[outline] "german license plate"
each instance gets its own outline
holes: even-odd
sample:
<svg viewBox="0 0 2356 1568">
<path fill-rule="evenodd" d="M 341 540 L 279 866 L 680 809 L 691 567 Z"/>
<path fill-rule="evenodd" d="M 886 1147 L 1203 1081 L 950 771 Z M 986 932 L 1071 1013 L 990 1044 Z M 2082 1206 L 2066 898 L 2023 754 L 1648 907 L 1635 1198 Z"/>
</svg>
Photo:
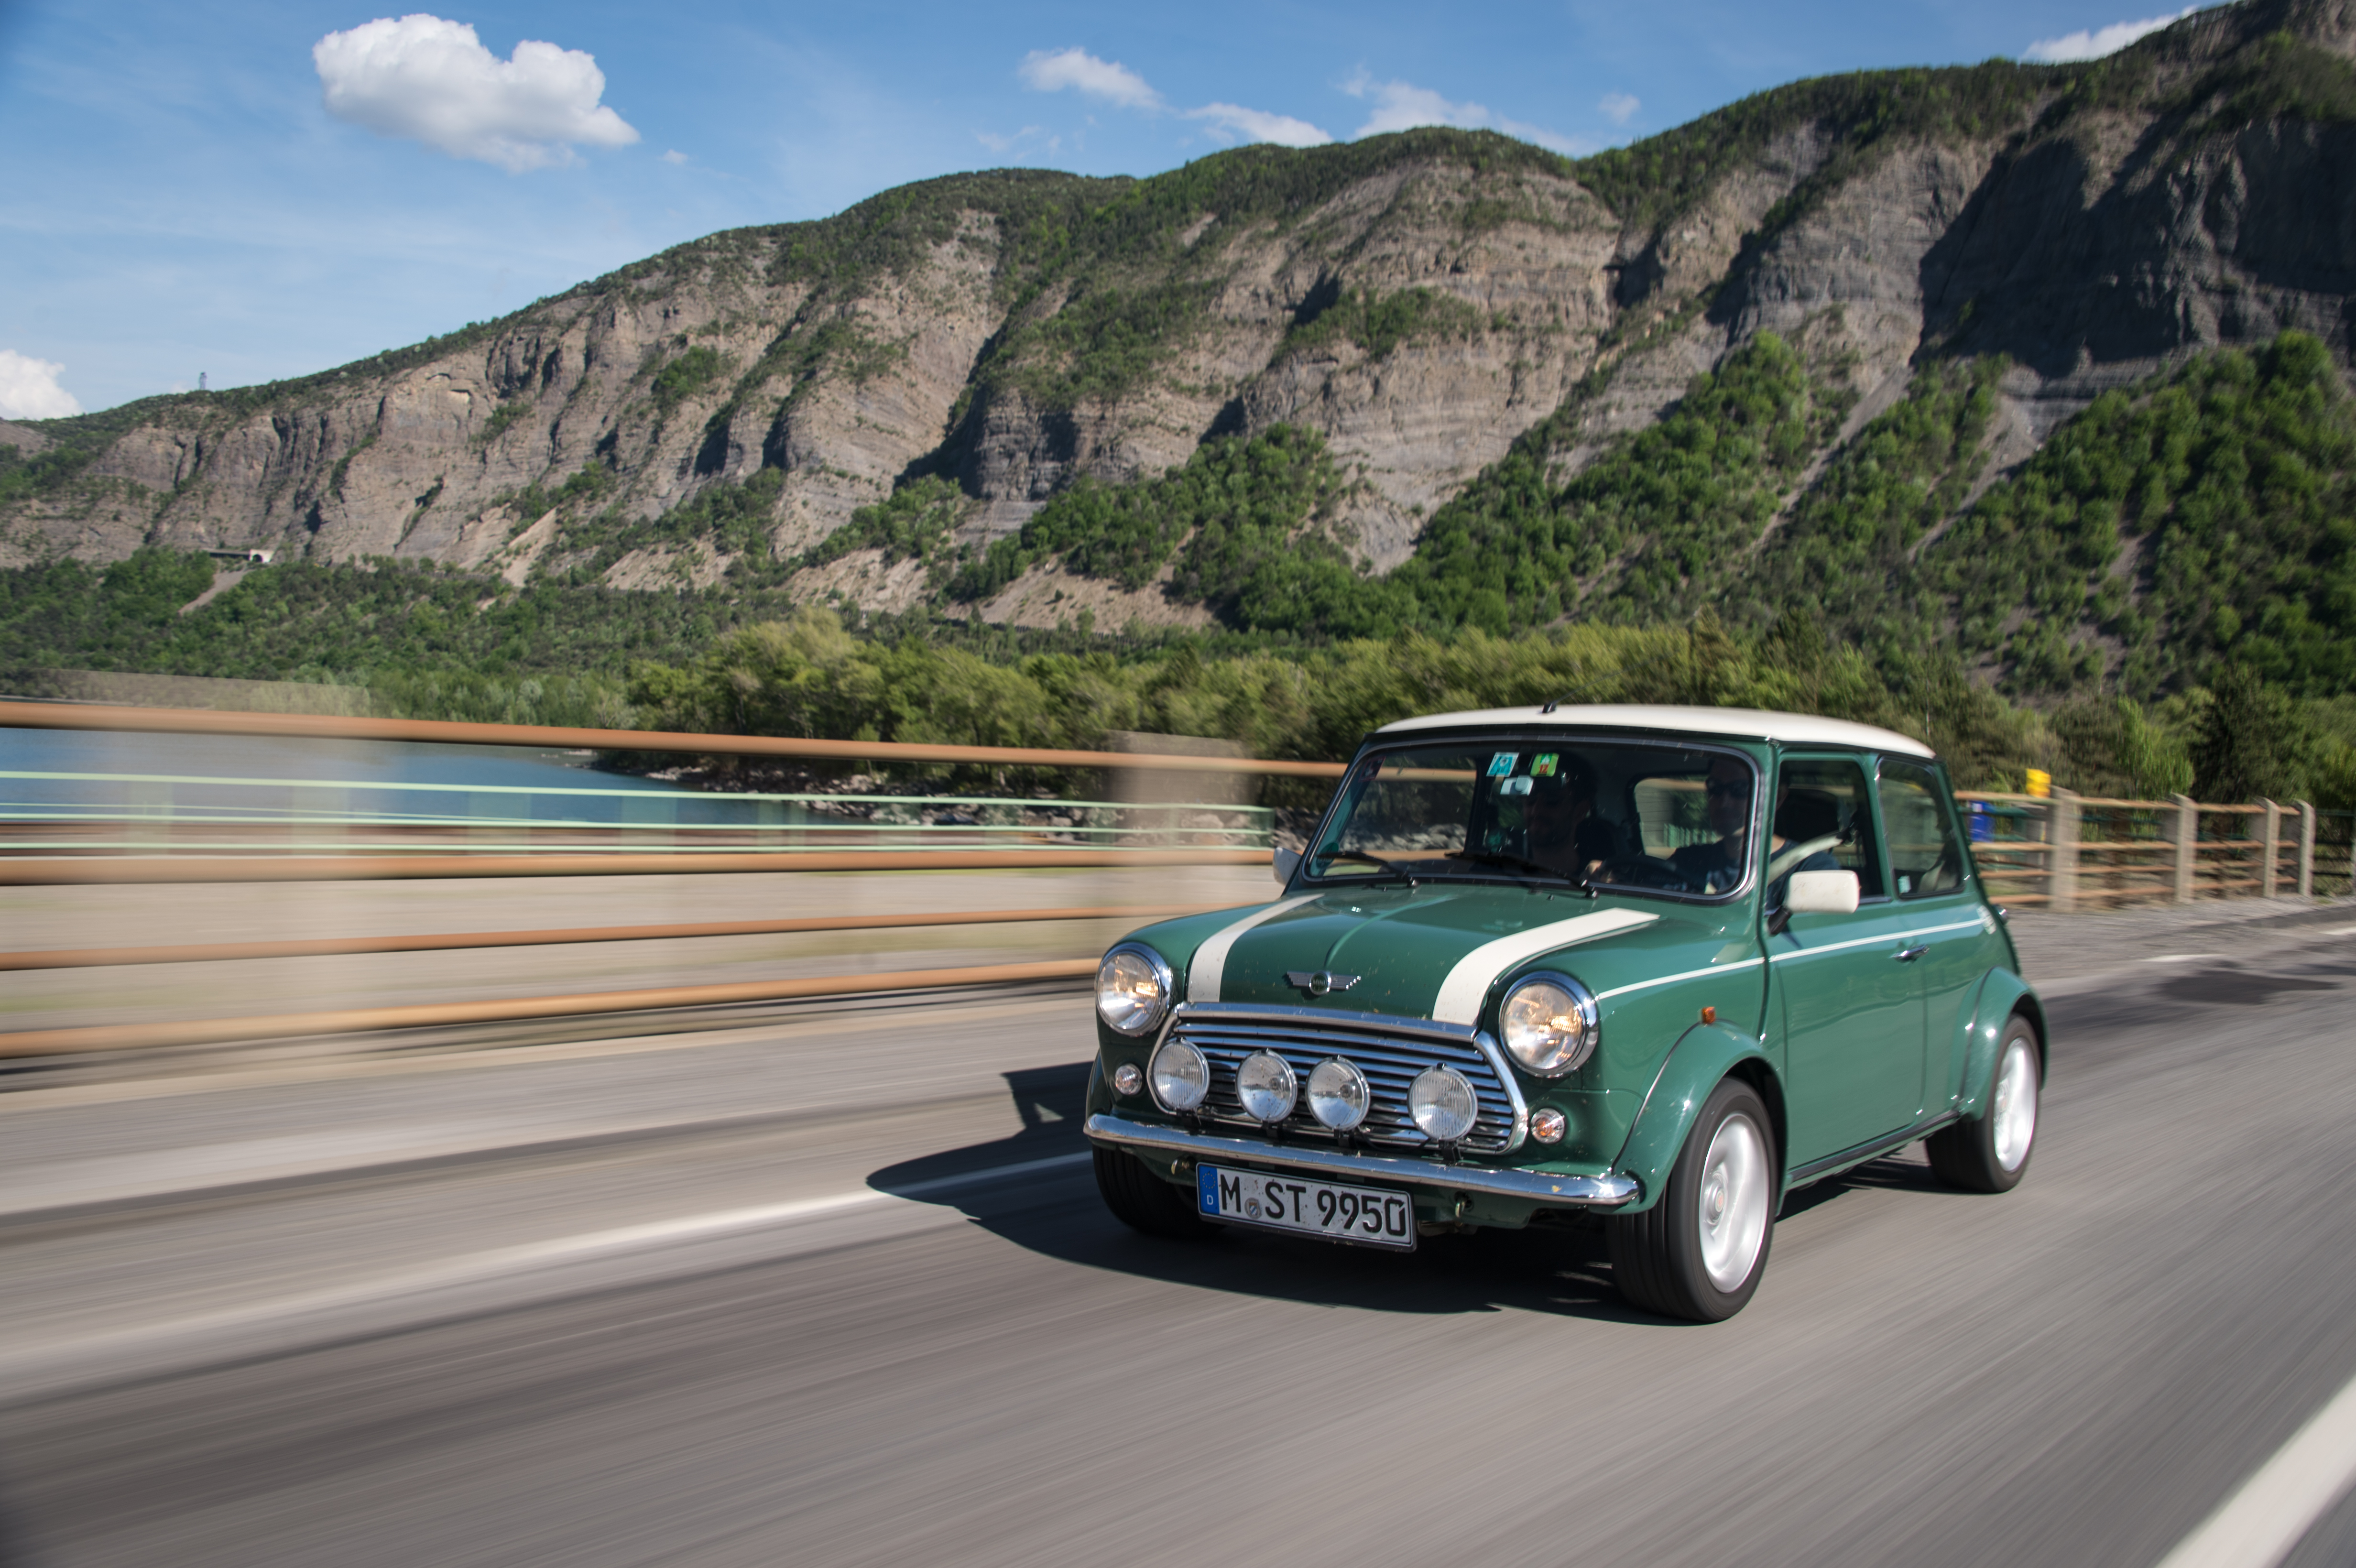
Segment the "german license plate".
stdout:
<svg viewBox="0 0 2356 1568">
<path fill-rule="evenodd" d="M 1410 1250 L 1417 1244 L 1412 1204 L 1404 1193 L 1204 1165 L 1197 1166 L 1199 1211 L 1207 1218 L 1307 1234 L 1331 1240 Z"/>
</svg>

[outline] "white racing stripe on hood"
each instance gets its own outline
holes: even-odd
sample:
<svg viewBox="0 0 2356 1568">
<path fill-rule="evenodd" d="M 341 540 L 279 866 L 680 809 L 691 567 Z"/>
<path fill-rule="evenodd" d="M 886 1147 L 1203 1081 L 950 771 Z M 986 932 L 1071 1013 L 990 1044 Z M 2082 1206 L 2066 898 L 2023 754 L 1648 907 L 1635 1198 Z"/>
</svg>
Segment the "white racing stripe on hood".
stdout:
<svg viewBox="0 0 2356 1568">
<path fill-rule="evenodd" d="M 1569 944 L 1591 940 L 1657 921 L 1657 914 L 1622 909 L 1597 911 L 1567 920 L 1549 923 L 1484 944 L 1466 954 L 1449 973 L 1435 997 L 1431 1016 L 1434 1021 L 1469 1025 L 1476 1024 L 1491 982 L 1504 971 L 1529 957 Z"/>
<path fill-rule="evenodd" d="M 1216 932 L 1200 945 L 1189 968 L 1187 1000 L 1197 1004 L 1219 1001 L 1225 965 L 1234 944 L 1248 931 L 1322 895 L 1312 893 L 1287 898 Z"/>
</svg>

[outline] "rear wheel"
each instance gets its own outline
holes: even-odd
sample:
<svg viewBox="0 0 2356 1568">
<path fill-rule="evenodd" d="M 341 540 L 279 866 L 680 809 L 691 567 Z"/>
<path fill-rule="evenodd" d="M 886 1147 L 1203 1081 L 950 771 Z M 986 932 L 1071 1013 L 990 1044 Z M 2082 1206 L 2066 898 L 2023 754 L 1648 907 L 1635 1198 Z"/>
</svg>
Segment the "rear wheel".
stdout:
<svg viewBox="0 0 2356 1568">
<path fill-rule="evenodd" d="M 2038 1127 L 2041 1083 L 2035 1028 L 2025 1016 L 2014 1014 L 1997 1048 L 1996 1067 L 1987 1100 L 1980 1117 L 1950 1125 L 1924 1140 L 1933 1173 L 1946 1186 L 1987 1194 L 2007 1191 L 2018 1185 L 2027 1170 Z"/>
<path fill-rule="evenodd" d="M 1093 1147 L 1094 1172 L 1099 1191 L 1108 1208 L 1125 1224 L 1148 1234 L 1169 1237 L 1200 1236 L 1210 1228 L 1196 1211 L 1190 1189 L 1167 1182 L 1147 1169 L 1136 1157 L 1120 1150 Z"/>
<path fill-rule="evenodd" d="M 1672 1317 L 1704 1322 L 1724 1320 L 1740 1310 L 1755 1292 L 1772 1242 L 1777 1165 L 1771 1120 L 1758 1093 L 1738 1079 L 1727 1079 L 1713 1091 L 1689 1134 L 1659 1200 L 1644 1213 L 1611 1217 L 1607 1223 L 1611 1254 L 1620 1290 L 1633 1306 Z"/>
</svg>

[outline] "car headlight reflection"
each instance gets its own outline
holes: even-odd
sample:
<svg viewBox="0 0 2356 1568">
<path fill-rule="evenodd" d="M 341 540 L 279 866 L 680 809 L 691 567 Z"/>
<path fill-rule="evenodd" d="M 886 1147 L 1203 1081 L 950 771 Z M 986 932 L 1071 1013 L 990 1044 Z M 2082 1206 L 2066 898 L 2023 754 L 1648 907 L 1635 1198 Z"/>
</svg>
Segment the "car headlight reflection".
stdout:
<svg viewBox="0 0 2356 1568">
<path fill-rule="evenodd" d="M 1355 1064 L 1337 1056 L 1322 1061 L 1311 1072 L 1307 1085 L 1307 1099 L 1312 1115 L 1323 1125 L 1335 1132 L 1347 1132 L 1363 1123 L 1371 1106 L 1371 1088 L 1364 1073 Z"/>
<path fill-rule="evenodd" d="M 1521 1066 L 1537 1075 L 1556 1076 L 1580 1066 L 1594 1053 L 1599 1033 L 1596 1003 L 1585 987 L 1565 976 L 1542 976 L 1525 980 L 1508 994 L 1500 1011 L 1500 1032 L 1507 1051 Z"/>
<path fill-rule="evenodd" d="M 1173 1114 L 1191 1111 L 1200 1106 L 1207 1096 L 1211 1081 L 1210 1065 L 1201 1051 L 1181 1040 L 1168 1040 L 1155 1051 L 1149 1065 L 1148 1078 L 1155 1101 Z"/>
<path fill-rule="evenodd" d="M 1478 1098 L 1472 1084 L 1460 1072 L 1436 1065 L 1419 1073 L 1411 1083 L 1408 1091 L 1408 1110 L 1418 1127 L 1435 1143 L 1452 1143 L 1460 1140 L 1472 1129 L 1478 1112 Z"/>
<path fill-rule="evenodd" d="M 1298 1083 L 1293 1070 L 1283 1058 L 1270 1051 L 1258 1051 L 1244 1059 L 1237 1068 L 1237 1095 L 1247 1113 L 1263 1123 L 1273 1124 L 1289 1117 L 1298 1101 Z"/>
<path fill-rule="evenodd" d="M 1120 1034 L 1143 1035 L 1159 1023 L 1169 1007 L 1173 982 L 1169 965 L 1149 948 L 1124 944 L 1109 951 L 1101 961 L 1097 978 L 1097 1009 L 1103 1021 Z"/>
</svg>

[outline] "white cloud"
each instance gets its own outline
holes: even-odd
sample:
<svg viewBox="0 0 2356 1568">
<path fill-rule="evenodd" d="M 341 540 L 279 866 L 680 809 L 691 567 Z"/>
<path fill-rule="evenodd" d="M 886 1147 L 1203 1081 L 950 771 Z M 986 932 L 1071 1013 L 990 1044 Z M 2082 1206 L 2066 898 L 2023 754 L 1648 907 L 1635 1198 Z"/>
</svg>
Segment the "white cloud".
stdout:
<svg viewBox="0 0 2356 1568">
<path fill-rule="evenodd" d="M 682 165 L 691 161 L 689 155 L 673 148 L 660 155 L 661 161 L 673 165 Z"/>
<path fill-rule="evenodd" d="M 2193 5 L 2178 13 L 2132 21 L 2122 21 L 2096 29 L 2083 30 L 2031 43 L 2022 51 L 2022 59 L 2036 63 L 2059 63 L 2089 60 L 2107 56 L 2147 35 L 2169 26 L 2192 13 Z"/>
<path fill-rule="evenodd" d="M 1154 113 L 1172 112 L 1162 96 L 1140 74 L 1117 62 L 1105 61 L 1076 47 L 1055 51 L 1033 50 L 1017 67 L 1022 80 L 1035 91 L 1058 91 L 1067 88 L 1121 107 Z M 1185 118 L 1205 121 L 1212 127 L 1212 133 L 1298 147 L 1325 144 L 1333 140 L 1328 133 L 1303 120 L 1223 102 L 1215 102 L 1179 112 Z M 1001 154 L 1021 139 L 1037 133 L 1038 127 L 1028 127 L 1010 138 L 977 133 L 985 144 Z"/>
<path fill-rule="evenodd" d="M 1376 82 L 1362 69 L 1341 88 L 1351 96 L 1373 101 L 1374 108 L 1355 134 L 1360 137 L 1430 125 L 1478 128 L 1491 123 L 1489 111 L 1479 103 L 1451 101 L 1436 91 L 1402 81 Z"/>
<path fill-rule="evenodd" d="M 1604 96 L 1600 101 L 1598 107 L 1602 113 L 1616 125 L 1625 125 L 1641 108 L 1641 101 L 1635 96 L 1623 92 L 1614 91 Z"/>
<path fill-rule="evenodd" d="M 1001 133 L 980 131 L 975 132 L 976 139 L 995 153 L 1002 156 L 1016 147 L 1034 139 L 1044 138 L 1044 144 L 1051 152 L 1060 150 L 1061 136 L 1049 135 L 1042 126 L 1027 125 L 1012 133 Z"/>
<path fill-rule="evenodd" d="M 0 349 L 0 419 L 48 419 L 81 413 L 80 401 L 58 384 L 65 365 L 29 357 L 12 350 Z"/>
<path fill-rule="evenodd" d="M 1500 116 L 1494 122 L 1494 128 L 1510 136 L 1543 146 L 1568 156 L 1583 156 L 1598 150 L 1608 143 L 1600 139 L 1562 134 L 1543 127 Z"/>
<path fill-rule="evenodd" d="M 1160 97 L 1141 76 L 1119 63 L 1102 60 L 1076 47 L 1055 51 L 1032 51 L 1017 69 L 1024 83 L 1036 91 L 1056 91 L 1066 88 L 1131 109 L 1157 110 L 1163 106 Z"/>
<path fill-rule="evenodd" d="M 416 140 L 457 157 L 488 162 L 513 173 L 572 162 L 573 144 L 616 148 L 636 143 L 640 135 L 611 109 L 599 105 L 606 80 L 590 54 L 540 41 L 521 40 L 504 62 L 482 46 L 472 26 L 415 13 L 397 21 L 380 18 L 321 38 L 312 51 L 329 113 L 382 134 Z"/>
<path fill-rule="evenodd" d="M 1185 112 L 1187 118 L 1207 121 L 1217 131 L 1232 132 L 1248 141 L 1264 142 L 1297 148 L 1329 144 L 1333 138 L 1321 128 L 1299 119 L 1221 102 L 1215 102 Z"/>
<path fill-rule="evenodd" d="M 1599 144 L 1495 114 L 1477 102 L 1450 101 L 1437 91 L 1398 80 L 1376 82 L 1363 69 L 1340 89 L 1352 96 L 1371 101 L 1374 108 L 1354 135 L 1363 137 L 1423 126 L 1445 126 L 1466 129 L 1488 128 L 1573 156 L 1594 151 Z"/>
</svg>

